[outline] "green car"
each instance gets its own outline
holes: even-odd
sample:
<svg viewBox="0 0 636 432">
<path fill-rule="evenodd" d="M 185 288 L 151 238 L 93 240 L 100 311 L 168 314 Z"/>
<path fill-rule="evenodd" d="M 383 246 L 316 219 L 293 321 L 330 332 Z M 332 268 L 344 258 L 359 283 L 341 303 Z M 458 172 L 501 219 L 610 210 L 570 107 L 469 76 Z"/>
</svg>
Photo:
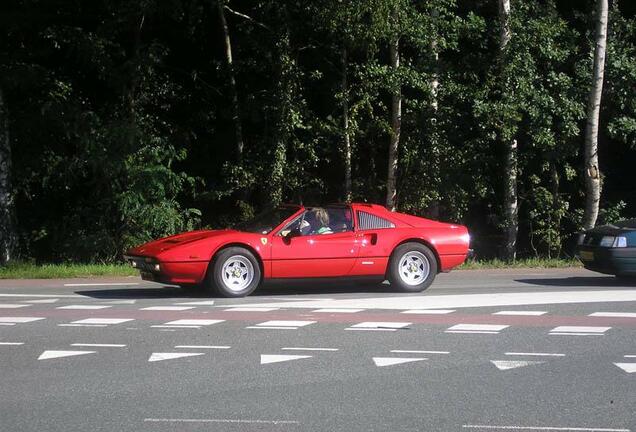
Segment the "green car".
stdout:
<svg viewBox="0 0 636 432">
<path fill-rule="evenodd" d="M 577 249 L 577 256 L 581 261 L 586 269 L 602 273 L 615 275 L 621 277 L 636 277 L 636 218 L 618 222 L 614 224 L 599 226 L 580 234 Z"/>
</svg>

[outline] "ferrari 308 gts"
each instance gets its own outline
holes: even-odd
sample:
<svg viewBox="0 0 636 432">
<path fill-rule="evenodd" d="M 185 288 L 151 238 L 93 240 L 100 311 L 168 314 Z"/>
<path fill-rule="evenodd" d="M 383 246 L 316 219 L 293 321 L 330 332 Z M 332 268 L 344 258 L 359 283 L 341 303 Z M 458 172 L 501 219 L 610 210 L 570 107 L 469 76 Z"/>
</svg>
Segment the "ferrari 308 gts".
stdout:
<svg viewBox="0 0 636 432">
<path fill-rule="evenodd" d="M 266 212 L 233 229 L 193 231 L 156 240 L 128 250 L 124 257 L 134 267 L 140 270 L 142 279 L 177 285 L 192 285 L 205 284 L 223 296 L 238 297 L 250 295 L 264 280 L 286 278 L 341 278 L 366 277 L 377 278 L 378 282 L 388 279 L 399 291 L 419 292 L 429 287 L 438 273 L 448 271 L 464 262 L 469 250 L 469 233 L 465 226 L 440 222 L 391 211 L 380 205 L 354 203 L 311 207 L 296 205 L 283 205 Z"/>
</svg>

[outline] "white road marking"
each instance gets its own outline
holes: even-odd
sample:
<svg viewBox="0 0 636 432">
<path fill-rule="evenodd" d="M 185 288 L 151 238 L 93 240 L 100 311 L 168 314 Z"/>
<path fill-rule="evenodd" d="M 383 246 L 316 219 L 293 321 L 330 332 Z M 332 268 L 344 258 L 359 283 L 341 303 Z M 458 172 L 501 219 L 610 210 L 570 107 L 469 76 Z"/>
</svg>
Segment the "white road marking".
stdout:
<svg viewBox="0 0 636 432">
<path fill-rule="evenodd" d="M 493 315 L 497 315 L 518 316 L 539 316 L 543 315 L 547 313 L 547 311 L 499 311 L 492 314 Z"/>
<path fill-rule="evenodd" d="M 58 324 L 58 326 L 63 327 L 107 327 L 107 324 L 77 324 L 69 323 L 67 324 Z"/>
<path fill-rule="evenodd" d="M 26 307 L 31 306 L 30 304 L 0 304 L 0 309 L 14 309 Z"/>
<path fill-rule="evenodd" d="M 114 318 L 90 318 L 86 319 L 74 321 L 73 320 L 72 324 L 92 324 L 105 325 L 118 324 L 131 321 L 134 321 L 134 319 Z"/>
<path fill-rule="evenodd" d="M 231 308 L 223 310 L 226 312 L 267 312 L 279 310 L 281 308 L 269 308 L 249 307 L 233 307 Z"/>
<path fill-rule="evenodd" d="M 325 308 L 323 309 L 317 309 L 312 311 L 312 312 L 323 313 L 355 313 L 363 311 L 365 309 L 339 308 Z"/>
<path fill-rule="evenodd" d="M 0 326 L 14 326 L 15 324 L 16 323 L 0 322 Z"/>
<path fill-rule="evenodd" d="M 349 327 L 351 329 L 364 329 L 366 330 L 371 329 L 388 330 L 393 331 L 399 329 L 407 328 L 412 323 L 408 322 L 362 322 Z"/>
<path fill-rule="evenodd" d="M 183 419 L 163 418 L 165 419 L 157 418 L 146 418 L 143 422 L 149 422 L 186 423 L 224 423 L 253 424 L 271 424 L 275 425 L 284 424 L 299 424 L 299 421 L 275 420 L 266 420 L 238 419 Z"/>
<path fill-rule="evenodd" d="M 520 352 L 506 352 L 505 355 L 512 356 L 545 356 L 560 357 L 564 357 L 565 355 L 566 354 L 556 353 L 542 353 L 532 352 L 528 353 Z"/>
<path fill-rule="evenodd" d="M 503 325 L 481 324 L 458 324 L 448 328 L 447 331 L 453 332 L 460 331 L 472 331 L 499 332 L 504 329 L 509 327 L 509 325 Z"/>
<path fill-rule="evenodd" d="M 49 299 L 33 300 L 25 300 L 21 301 L 24 303 L 41 304 L 46 304 L 58 302 L 60 300 L 57 298 L 53 299 Z"/>
<path fill-rule="evenodd" d="M 449 314 L 455 312 L 455 310 L 453 309 L 432 309 L 428 310 L 424 309 L 412 309 L 410 310 L 403 311 L 400 313 L 409 314 Z"/>
<path fill-rule="evenodd" d="M 549 331 L 552 333 L 574 333 L 597 334 L 602 334 L 612 327 L 604 327 L 582 326 L 558 326 Z"/>
<path fill-rule="evenodd" d="M 392 350 L 389 352 L 394 353 L 403 353 L 424 354 L 450 354 L 450 352 L 446 351 L 434 351 L 414 350 Z"/>
<path fill-rule="evenodd" d="M 153 307 L 148 307 L 142 308 L 139 310 L 160 311 L 182 311 L 194 309 L 193 305 L 189 307 L 187 306 L 151 306 Z"/>
<path fill-rule="evenodd" d="M 97 310 L 110 308 L 112 306 L 106 305 L 68 305 L 66 306 L 62 306 L 55 308 L 58 309 L 81 310 Z"/>
<path fill-rule="evenodd" d="M 27 323 L 42 320 L 46 319 L 45 318 L 39 317 L 0 317 L 0 323 L 14 324 L 21 323 Z"/>
<path fill-rule="evenodd" d="M 68 283 L 63 285 L 66 287 L 80 287 L 101 286 L 135 286 L 140 284 L 138 283 Z"/>
<path fill-rule="evenodd" d="M 52 297 L 67 298 L 86 298 L 85 296 L 73 294 L 64 295 L 62 294 L 11 294 L 1 293 L 0 297 L 8 297 L 31 298 L 48 298 Z"/>
<path fill-rule="evenodd" d="M 636 318 L 636 313 L 613 312 L 612 312 L 596 312 L 591 314 L 588 316 L 595 317 L 617 317 L 632 318 Z"/>
<path fill-rule="evenodd" d="M 230 347 L 232 346 L 216 346 L 196 345 L 179 345 L 175 346 L 175 348 L 186 349 L 223 349 L 223 350 L 232 348 Z"/>
<path fill-rule="evenodd" d="M 89 343 L 74 343 L 70 345 L 72 346 L 83 347 L 126 347 L 126 344 L 109 344 Z"/>
<path fill-rule="evenodd" d="M 267 364 L 276 363 L 294 360 L 310 358 L 313 356 L 303 355 L 267 355 L 261 354 L 260 359 L 260 364 Z"/>
<path fill-rule="evenodd" d="M 636 355 L 626 355 L 623 357 L 628 358 L 636 358 Z"/>
<path fill-rule="evenodd" d="M 272 303 L 254 303 L 243 306 L 302 308 L 312 309 L 323 308 L 353 308 L 376 309 L 412 310 L 421 309 L 440 309 L 505 306 L 537 305 L 579 303 L 631 302 L 636 300 L 636 289 L 628 290 L 603 290 L 591 291 L 587 290 L 542 292 L 523 292 L 451 295 L 426 295 L 395 297 L 366 298 L 312 301 L 305 299 L 301 301 Z"/>
<path fill-rule="evenodd" d="M 280 349 L 282 350 L 297 351 L 325 351 L 332 352 L 339 351 L 339 349 L 337 348 L 327 348 L 307 347 L 284 347 Z"/>
<path fill-rule="evenodd" d="M 507 426 L 485 425 L 463 425 L 462 428 L 483 429 L 508 430 L 545 431 L 561 431 L 584 432 L 630 432 L 630 429 L 599 428 L 570 427 L 559 427 L 543 426 L 539 427 L 525 426 Z"/>
<path fill-rule="evenodd" d="M 197 301 L 193 302 L 188 302 L 174 303 L 177 305 L 181 305 L 202 306 L 210 306 L 214 305 L 215 302 L 213 301 Z"/>
<path fill-rule="evenodd" d="M 273 320 L 257 324 L 256 326 L 271 327 L 302 327 L 310 325 L 316 323 L 316 321 L 297 321 L 289 320 L 291 321 L 283 320 Z"/>
<path fill-rule="evenodd" d="M 199 329 L 202 327 L 198 325 L 152 325 L 151 328 L 163 328 L 161 329 L 169 328 L 174 328 L 172 329 L 180 328 L 184 328 Z"/>
<path fill-rule="evenodd" d="M 376 366 L 380 367 L 391 366 L 401 364 L 414 362 L 428 360 L 427 358 L 411 358 L 389 357 L 373 357 L 372 359 Z"/>
<path fill-rule="evenodd" d="M 211 325 L 224 322 L 226 320 L 204 319 L 181 319 L 164 323 L 164 325 L 173 326 L 179 326 L 183 325 L 192 326 L 204 326 Z"/>
<path fill-rule="evenodd" d="M 177 353 L 172 353 L 159 352 L 155 353 L 152 353 L 147 362 L 154 362 L 174 359 L 186 357 L 190 357 L 204 355 L 204 353 L 185 353 L 181 352 Z"/>
<path fill-rule="evenodd" d="M 623 370 L 628 373 L 635 373 L 636 371 L 636 363 L 614 363 L 614 365 L 615 365 Z"/>
<path fill-rule="evenodd" d="M 66 357 L 84 355 L 89 354 L 96 353 L 96 351 L 69 351 L 47 350 L 40 355 L 37 360 L 43 360 Z"/>
<path fill-rule="evenodd" d="M 587 333 L 567 332 L 552 332 L 548 334 L 551 335 L 572 336 L 604 336 L 604 334 L 602 333 Z"/>
<path fill-rule="evenodd" d="M 256 329 L 281 330 L 297 330 L 298 328 L 299 327 L 279 326 L 249 326 L 244 328 L 249 329 Z"/>
<path fill-rule="evenodd" d="M 493 334 L 497 335 L 501 333 L 497 331 L 472 331 L 452 330 L 446 330 L 445 333 L 458 334 Z"/>
<path fill-rule="evenodd" d="M 498 360 L 491 360 L 491 363 L 495 365 L 499 370 L 507 370 L 533 365 L 545 363 L 545 361 L 520 361 Z"/>
<path fill-rule="evenodd" d="M 104 302 L 104 303 L 113 305 L 124 304 L 135 304 L 136 302 L 136 300 L 116 300 L 112 301 Z"/>
<path fill-rule="evenodd" d="M 13 346 L 24 345 L 24 342 L 0 342 L 0 345 L 9 346 Z"/>
</svg>

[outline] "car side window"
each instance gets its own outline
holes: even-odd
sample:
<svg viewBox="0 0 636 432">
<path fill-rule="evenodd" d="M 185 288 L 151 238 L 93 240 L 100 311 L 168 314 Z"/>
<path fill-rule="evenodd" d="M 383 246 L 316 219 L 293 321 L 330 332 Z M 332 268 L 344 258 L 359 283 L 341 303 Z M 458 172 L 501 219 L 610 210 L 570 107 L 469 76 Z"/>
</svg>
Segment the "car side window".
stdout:
<svg viewBox="0 0 636 432">
<path fill-rule="evenodd" d="M 392 222 L 388 220 L 364 211 L 357 211 L 358 222 L 358 226 L 360 230 L 380 229 L 389 228 L 394 228 L 395 226 Z"/>
</svg>

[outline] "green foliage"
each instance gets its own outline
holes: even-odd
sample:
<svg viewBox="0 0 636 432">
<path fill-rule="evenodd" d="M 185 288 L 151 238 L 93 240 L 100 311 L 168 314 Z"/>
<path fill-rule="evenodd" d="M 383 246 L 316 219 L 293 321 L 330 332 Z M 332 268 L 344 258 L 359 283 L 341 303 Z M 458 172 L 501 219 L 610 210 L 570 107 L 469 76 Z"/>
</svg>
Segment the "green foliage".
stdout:
<svg viewBox="0 0 636 432">
<path fill-rule="evenodd" d="M 480 241 L 481 256 L 496 256 L 503 220 L 503 143 L 516 139 L 519 146 L 519 246 L 522 256 L 567 256 L 570 237 L 579 229 L 584 187 L 580 173 L 586 101 L 590 83 L 593 24 L 593 3 L 565 5 L 552 0 L 512 2 L 512 38 L 503 57 L 499 51 L 499 23 L 495 1 L 328 0 L 317 2 L 259 0 L 254 2 L 225 1 L 244 144 L 243 157 L 237 157 L 230 80 L 216 2 L 187 0 L 144 0 L 93 2 L 7 0 L 0 7 L 0 81 L 8 109 L 22 256 L 41 260 L 116 261 L 128 246 L 198 226 L 224 227 L 248 218 L 268 205 L 288 201 L 308 203 L 340 201 L 344 196 L 344 132 L 350 137 L 354 201 L 384 202 L 392 95 L 399 89 L 404 96 L 398 177 L 398 209 L 427 217 L 466 223 Z M 600 156 L 604 185 L 601 222 L 635 213 L 636 195 L 631 175 L 636 152 L 636 20 L 628 7 L 616 2 L 611 12 L 600 137 Z M 401 64 L 397 69 L 388 66 L 389 42 L 399 38 Z M 348 128 L 344 131 L 343 106 L 347 106 Z"/>
</svg>

